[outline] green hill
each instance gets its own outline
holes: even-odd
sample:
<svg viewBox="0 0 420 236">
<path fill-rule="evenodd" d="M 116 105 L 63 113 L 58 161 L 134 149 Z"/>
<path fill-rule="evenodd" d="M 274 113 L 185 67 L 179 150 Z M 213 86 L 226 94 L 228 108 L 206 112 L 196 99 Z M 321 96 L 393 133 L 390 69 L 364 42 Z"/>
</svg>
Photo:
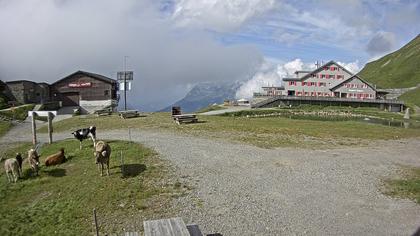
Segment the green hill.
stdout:
<svg viewBox="0 0 420 236">
<path fill-rule="evenodd" d="M 358 75 L 381 88 L 398 88 L 413 87 L 420 83 L 420 35 L 419 35 L 400 49 L 381 58 L 375 61 L 368 63 Z"/>
<path fill-rule="evenodd" d="M 407 105 L 415 105 L 419 107 L 420 107 L 420 88 L 417 88 L 415 89 L 405 93 L 399 97 L 399 99 L 404 101 Z"/>
</svg>

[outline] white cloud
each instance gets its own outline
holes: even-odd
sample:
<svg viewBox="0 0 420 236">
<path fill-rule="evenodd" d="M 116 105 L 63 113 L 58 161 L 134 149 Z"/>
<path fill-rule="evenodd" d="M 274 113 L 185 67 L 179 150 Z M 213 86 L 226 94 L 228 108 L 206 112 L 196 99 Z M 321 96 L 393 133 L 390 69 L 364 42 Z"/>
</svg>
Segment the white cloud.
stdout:
<svg viewBox="0 0 420 236">
<path fill-rule="evenodd" d="M 315 65 L 312 63 L 304 63 L 300 58 L 284 63 L 274 63 L 271 61 L 266 60 L 261 67 L 254 76 L 240 87 L 236 93 L 236 98 L 252 98 L 254 92 L 260 92 L 262 86 L 281 86 L 283 77 L 287 77 L 294 76 L 294 72 L 298 70 L 311 70 L 315 68 Z"/>
<path fill-rule="evenodd" d="M 204 28 L 219 31 L 227 31 L 236 29 L 251 18 L 257 17 L 270 10 L 275 6 L 275 0 L 177 0 L 175 4 L 175 8 L 173 13 L 173 17 L 177 22 L 179 26 L 184 26 Z"/>
<path fill-rule="evenodd" d="M 337 63 L 345 68 L 354 74 L 358 73 L 361 69 L 360 65 L 358 60 L 355 60 L 357 61 L 347 63 L 341 62 L 337 62 Z"/>
<path fill-rule="evenodd" d="M 112 76 L 123 67 L 123 59 L 125 55 L 129 56 L 127 69 L 134 70 L 135 78 L 132 91 L 128 95 L 130 99 L 138 107 L 153 106 L 157 109 L 167 105 L 186 94 L 188 85 L 206 81 L 234 81 L 243 78 L 254 71 L 261 61 L 262 57 L 259 51 L 252 46 L 238 45 L 226 46 L 214 39 L 211 35 L 200 30 L 186 30 L 177 31 L 173 21 L 162 13 L 154 0 L 134 1 L 75 0 L 69 1 L 41 0 L 27 1 L 0 1 L 0 78 L 4 80 L 26 79 L 40 81 L 53 82 L 78 70 L 84 70 Z"/>
</svg>

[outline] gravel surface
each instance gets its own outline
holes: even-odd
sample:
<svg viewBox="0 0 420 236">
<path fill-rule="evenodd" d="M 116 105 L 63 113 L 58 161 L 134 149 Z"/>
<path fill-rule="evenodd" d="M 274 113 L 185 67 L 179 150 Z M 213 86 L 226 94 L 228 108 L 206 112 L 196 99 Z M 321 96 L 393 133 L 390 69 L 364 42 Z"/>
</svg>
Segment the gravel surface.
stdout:
<svg viewBox="0 0 420 236">
<path fill-rule="evenodd" d="M 194 188 L 189 195 L 174 200 L 174 205 L 181 209 L 179 215 L 188 223 L 197 223 L 204 233 L 213 233 L 218 232 L 227 235 L 411 235 L 420 225 L 420 206 L 409 200 L 391 198 L 381 194 L 381 179 L 395 176 L 400 165 L 420 166 L 420 157 L 419 152 L 420 140 L 386 141 L 372 143 L 367 147 L 355 147 L 330 150 L 313 150 L 286 148 L 271 150 L 257 148 L 252 146 L 159 132 L 132 130 L 131 134 L 132 140 L 143 143 L 153 148 L 176 167 L 181 180 Z M 22 133 L 23 128 L 13 128 L 9 134 L 0 139 L 0 143 L 30 140 L 30 134 Z M 98 138 L 111 139 L 128 139 L 128 132 L 124 130 L 98 132 Z M 55 139 L 71 138 L 71 134 L 54 134 Z M 45 134 L 40 134 L 40 140 L 47 140 Z"/>
</svg>

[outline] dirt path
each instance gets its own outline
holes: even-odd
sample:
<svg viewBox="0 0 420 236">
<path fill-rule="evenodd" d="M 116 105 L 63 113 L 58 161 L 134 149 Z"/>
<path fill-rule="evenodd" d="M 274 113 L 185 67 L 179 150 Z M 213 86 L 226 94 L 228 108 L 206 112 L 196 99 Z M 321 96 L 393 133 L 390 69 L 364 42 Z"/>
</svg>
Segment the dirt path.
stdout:
<svg viewBox="0 0 420 236">
<path fill-rule="evenodd" d="M 419 152 L 420 140 L 386 141 L 373 144 L 367 147 L 335 149 L 331 151 L 284 148 L 273 150 L 262 149 L 251 146 L 157 132 L 133 130 L 131 134 L 132 140 L 146 144 L 160 153 L 162 157 L 170 160 L 179 172 L 180 178 L 194 188 L 190 195 L 174 200 L 175 204 L 183 209 L 179 214 L 188 223 L 197 223 L 204 233 L 220 232 L 224 235 L 410 235 L 420 226 L 420 206 L 411 201 L 392 199 L 380 193 L 381 179 L 395 175 L 400 165 L 420 166 L 420 156 Z M 120 130 L 99 132 L 99 138 L 110 139 L 128 139 L 128 132 Z M 30 140 L 30 135 L 12 130 L 13 137 L 7 135 L 0 139 L 0 143 L 16 141 Z M 71 134 L 54 134 L 55 139 L 71 138 Z M 39 140 L 46 140 L 44 133 Z"/>
</svg>

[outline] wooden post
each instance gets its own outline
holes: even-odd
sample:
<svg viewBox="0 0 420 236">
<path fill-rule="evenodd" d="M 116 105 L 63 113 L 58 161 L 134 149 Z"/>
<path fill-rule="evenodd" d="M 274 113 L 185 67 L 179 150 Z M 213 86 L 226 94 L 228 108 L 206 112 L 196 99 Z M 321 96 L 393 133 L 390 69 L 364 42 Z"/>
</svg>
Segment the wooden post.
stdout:
<svg viewBox="0 0 420 236">
<path fill-rule="evenodd" d="M 52 142 L 52 131 L 53 133 L 52 124 L 53 114 L 50 112 L 48 112 L 48 128 L 49 140 L 49 144 L 53 143 Z"/>
<path fill-rule="evenodd" d="M 94 220 L 95 228 L 95 235 L 98 236 L 99 236 L 99 232 L 96 213 L 96 208 L 94 208 L 93 211 Z"/>
<path fill-rule="evenodd" d="M 131 128 L 129 126 L 128 130 L 129 136 L 129 140 L 131 143 Z"/>
<path fill-rule="evenodd" d="M 125 176 L 124 163 L 122 151 L 120 151 L 120 155 L 121 165 L 121 171 L 123 178 Z"/>
<path fill-rule="evenodd" d="M 32 141 L 33 145 L 36 145 L 37 141 L 36 130 L 36 126 L 35 119 L 36 113 L 34 112 L 33 111 L 31 120 L 32 124 L 32 131 L 33 137 Z"/>
</svg>

